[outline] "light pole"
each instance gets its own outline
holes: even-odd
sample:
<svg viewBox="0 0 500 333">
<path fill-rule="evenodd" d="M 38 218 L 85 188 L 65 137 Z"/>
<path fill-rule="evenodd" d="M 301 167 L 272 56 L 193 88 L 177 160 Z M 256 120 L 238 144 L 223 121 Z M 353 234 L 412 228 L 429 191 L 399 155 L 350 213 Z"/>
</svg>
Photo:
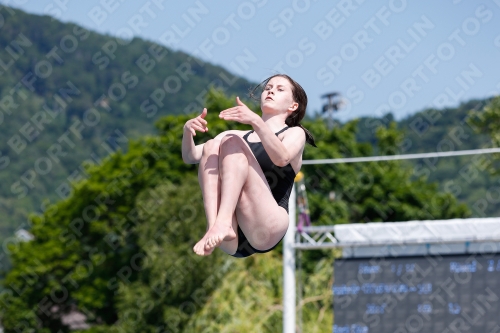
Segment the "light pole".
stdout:
<svg viewBox="0 0 500 333">
<path fill-rule="evenodd" d="M 328 119 L 328 127 L 330 130 L 332 129 L 334 124 L 333 119 L 333 112 L 338 111 L 338 110 L 342 104 L 342 101 L 340 97 L 340 93 L 334 92 L 330 92 L 332 93 L 328 93 L 321 96 L 323 98 L 327 98 L 327 103 L 323 105 L 323 109 L 322 111 L 323 113 L 327 113 Z"/>
</svg>

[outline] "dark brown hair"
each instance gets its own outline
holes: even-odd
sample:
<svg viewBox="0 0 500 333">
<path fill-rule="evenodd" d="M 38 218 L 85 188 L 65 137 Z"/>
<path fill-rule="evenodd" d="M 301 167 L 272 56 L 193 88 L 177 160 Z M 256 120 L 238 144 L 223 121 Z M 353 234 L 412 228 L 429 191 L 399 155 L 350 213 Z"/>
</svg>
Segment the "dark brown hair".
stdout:
<svg viewBox="0 0 500 333">
<path fill-rule="evenodd" d="M 317 147 L 315 143 L 314 139 L 311 133 L 299 123 L 304 118 L 307 106 L 308 99 L 305 90 L 294 80 L 286 74 L 276 74 L 261 82 L 258 86 L 254 87 L 250 92 L 250 97 L 257 100 L 257 96 L 255 96 L 255 93 L 258 92 L 265 87 L 272 78 L 277 77 L 281 77 L 285 78 L 289 81 L 292 86 L 292 93 L 294 102 L 298 103 L 298 107 L 285 121 L 286 125 L 290 127 L 298 126 L 304 130 L 306 135 L 306 142 L 315 147 Z M 260 97 L 258 99 L 260 102 Z"/>
</svg>

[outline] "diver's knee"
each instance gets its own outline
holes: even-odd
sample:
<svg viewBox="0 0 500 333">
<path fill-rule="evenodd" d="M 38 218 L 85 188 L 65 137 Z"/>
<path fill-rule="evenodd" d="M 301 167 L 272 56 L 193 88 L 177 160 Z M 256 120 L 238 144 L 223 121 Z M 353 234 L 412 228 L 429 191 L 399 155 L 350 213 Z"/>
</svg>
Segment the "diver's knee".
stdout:
<svg viewBox="0 0 500 333">
<path fill-rule="evenodd" d="M 203 147 L 203 152 L 206 153 L 213 153 L 218 151 L 221 141 L 219 140 L 211 139 L 207 141 L 206 141 Z"/>
<path fill-rule="evenodd" d="M 225 135 L 221 140 L 220 145 L 223 146 L 228 146 L 239 145 L 242 141 L 242 140 L 238 135 L 232 134 L 227 134 L 229 135 Z"/>
</svg>

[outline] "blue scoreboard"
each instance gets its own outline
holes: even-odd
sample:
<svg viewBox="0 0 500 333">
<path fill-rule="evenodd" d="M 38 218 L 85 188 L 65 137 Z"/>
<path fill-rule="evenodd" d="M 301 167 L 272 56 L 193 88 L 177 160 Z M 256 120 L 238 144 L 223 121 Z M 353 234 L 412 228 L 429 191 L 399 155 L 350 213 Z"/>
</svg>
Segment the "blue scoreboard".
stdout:
<svg viewBox="0 0 500 333">
<path fill-rule="evenodd" d="M 334 308 L 334 333 L 454 333 L 462 332 L 485 333 L 500 333 L 500 254 L 468 254 L 464 255 L 406 257 L 384 257 L 345 259 L 336 260 L 334 264 L 334 282 L 333 286 Z"/>
</svg>

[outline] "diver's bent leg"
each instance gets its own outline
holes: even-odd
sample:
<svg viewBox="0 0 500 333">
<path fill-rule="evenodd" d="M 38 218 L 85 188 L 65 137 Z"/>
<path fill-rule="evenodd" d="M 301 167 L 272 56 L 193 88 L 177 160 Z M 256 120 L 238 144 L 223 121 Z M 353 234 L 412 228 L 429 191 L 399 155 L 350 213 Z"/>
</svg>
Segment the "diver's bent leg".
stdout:
<svg viewBox="0 0 500 333">
<path fill-rule="evenodd" d="M 207 223 L 206 234 L 196 244 L 193 248 L 194 252 L 199 255 L 208 255 L 212 253 L 214 248 L 205 249 L 206 237 L 207 233 L 215 223 L 220 204 L 221 192 L 221 184 L 219 174 L 219 156 L 221 140 L 211 140 L 207 141 L 204 145 L 202 158 L 199 163 L 198 176 L 199 181 L 202 192 Z M 219 246 L 223 251 L 229 254 L 235 254 L 237 246 L 237 237 L 236 240 L 223 241 Z M 238 223 L 234 214 L 232 220 L 232 225 L 236 228 Z"/>
<path fill-rule="evenodd" d="M 205 212 L 207 220 L 207 232 L 215 222 L 217 216 L 218 208 L 220 204 L 220 190 L 219 167 L 219 151 L 220 141 L 211 139 L 204 144 L 202 157 L 199 164 L 198 175 L 199 182 L 203 197 Z"/>
<path fill-rule="evenodd" d="M 207 223 L 206 232 L 215 224 L 218 208 L 220 204 L 220 190 L 219 167 L 219 151 L 220 141 L 218 140 L 211 139 L 204 144 L 202 157 L 199 164 L 198 175 L 199 182 L 202 193 Z M 206 241 L 206 233 L 205 235 L 193 248 L 194 252 L 200 255 L 207 255 L 214 251 L 204 251 L 204 245 Z"/>
<path fill-rule="evenodd" d="M 205 250 L 207 251 L 221 245 L 222 241 L 231 241 L 236 239 L 236 230 L 234 230 L 232 222 L 235 211 L 243 186 L 246 181 L 248 173 L 248 159 L 244 151 L 241 146 L 243 144 L 240 137 L 233 135 L 228 135 L 221 140 L 219 160 L 219 171 L 221 182 L 221 197 L 219 209 L 215 223 L 208 232 L 206 236 Z"/>
</svg>

